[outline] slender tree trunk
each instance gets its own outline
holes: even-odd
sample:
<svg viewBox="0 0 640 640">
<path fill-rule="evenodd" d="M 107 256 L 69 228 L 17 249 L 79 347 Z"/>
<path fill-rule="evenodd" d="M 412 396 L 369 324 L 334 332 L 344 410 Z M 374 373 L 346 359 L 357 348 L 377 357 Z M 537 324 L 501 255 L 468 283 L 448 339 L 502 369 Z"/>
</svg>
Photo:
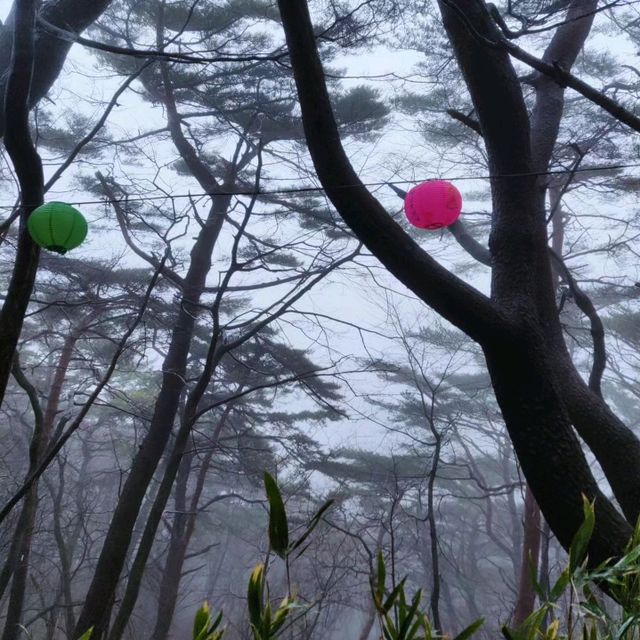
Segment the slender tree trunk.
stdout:
<svg viewBox="0 0 640 640">
<path fill-rule="evenodd" d="M 182 467 L 183 454 L 192 428 L 191 415 L 185 415 L 162 480 L 145 525 L 140 544 L 136 552 L 133 564 L 127 580 L 127 584 L 122 601 L 109 636 L 109 640 L 120 640 L 135 606 L 147 561 L 153 545 L 158 527 L 163 513 L 170 496 L 177 475 Z M 214 442 L 218 439 L 231 407 L 225 409 L 213 435 Z M 199 478 L 196 490 L 198 497 L 202 491 L 207 468 L 211 458 L 212 451 L 203 474 Z M 172 546 L 180 550 L 180 545 L 174 541 L 174 535 L 172 531 L 170 551 Z M 193 531 L 193 524 L 186 527 L 186 534 L 190 538 Z M 182 530 L 183 519 L 177 514 L 176 524 Z M 193 509 L 197 509 L 197 501 Z M 181 539 L 181 531 L 177 538 Z M 182 501 L 178 495 L 178 502 Z"/>
<path fill-rule="evenodd" d="M 453 624 L 459 620 L 453 601 L 452 595 L 447 581 L 446 580 L 442 582 L 443 600 L 446 606 L 448 618 L 444 627 L 451 630 Z"/>
<path fill-rule="evenodd" d="M 374 603 L 370 597 L 367 601 L 368 606 L 367 611 L 367 616 L 362 630 L 359 636 L 359 640 L 368 640 L 377 618 L 377 612 Z M 376 551 L 381 550 L 386 532 L 385 527 L 381 524 L 378 529 L 376 540 Z"/>
<path fill-rule="evenodd" d="M 28 492 L 23 503 L 21 518 L 22 531 L 13 535 L 19 536 L 18 553 L 10 593 L 9 604 L 2 640 L 15 640 L 23 633 L 20 624 L 22 620 L 22 614 L 29 568 L 29 560 L 36 514 L 38 503 L 37 487 L 33 486 Z"/>
<path fill-rule="evenodd" d="M 436 427 L 432 399 L 431 414 L 427 417 L 430 430 L 435 442 L 431 467 L 428 478 L 427 506 L 432 570 L 432 588 L 430 596 L 430 605 L 434 627 L 436 633 L 442 633 L 442 628 L 440 616 L 440 597 L 441 581 L 439 557 L 439 548 L 434 495 L 435 486 L 440 458 L 442 442 L 442 435 Z"/>
<path fill-rule="evenodd" d="M 230 536 L 228 532 L 224 538 L 223 546 L 220 550 L 218 562 L 213 570 L 209 570 L 207 589 L 207 595 L 206 600 L 212 603 L 215 599 L 215 591 L 220 577 L 222 573 L 222 568 L 224 564 L 224 561 L 227 556 L 229 550 Z"/>
<path fill-rule="evenodd" d="M 174 503 L 175 513 L 171 530 L 171 536 L 161 580 L 155 624 L 150 636 L 151 640 L 165 640 L 169 632 L 179 591 L 183 565 L 189 541 L 187 537 L 187 522 L 192 516 L 187 513 L 187 504 L 186 495 L 187 485 L 193 461 L 193 455 L 188 455 L 183 458 L 176 482 Z"/>
<path fill-rule="evenodd" d="M 532 576 L 537 576 L 540 545 L 540 512 L 530 488 L 527 486 L 525 494 L 524 513 L 524 533 L 517 598 L 513 616 L 513 625 L 517 627 L 533 612 L 535 604 L 536 594 L 532 581 Z"/>
<path fill-rule="evenodd" d="M 73 549 L 81 528 L 81 507 L 77 510 L 78 522 L 69 536 L 67 541 L 62 525 L 63 503 L 66 489 L 65 476 L 65 463 L 58 458 L 58 486 L 56 487 L 45 478 L 53 503 L 53 532 L 60 560 L 60 592 L 64 610 L 65 630 L 67 637 L 71 637 L 75 626 L 75 618 L 73 609 L 72 588 L 72 565 Z M 86 473 L 89 457 L 85 454 L 78 475 L 81 479 Z"/>
<path fill-rule="evenodd" d="M 4 630 L 1 640 L 15 640 L 21 632 L 19 625 L 21 620 L 29 569 L 29 561 L 34 527 L 38 505 L 38 484 L 36 480 L 26 494 L 12 543 L 11 548 L 17 550 L 15 558 L 11 559 L 14 563 L 13 579 L 10 595 L 9 608 Z M 30 476 L 40 463 L 43 455 L 50 443 L 53 425 L 57 414 L 63 385 L 80 332 L 76 330 L 71 332 L 65 339 L 52 381 L 51 388 L 41 424 L 37 420 L 30 445 L 30 462 L 26 477 Z"/>
<path fill-rule="evenodd" d="M 94 628 L 93 640 L 102 640 L 110 623 L 105 610 L 105 602 L 111 601 L 115 592 L 129 547 L 139 510 L 152 478 L 165 449 L 172 430 L 185 382 L 186 370 L 199 302 L 211 264 L 211 255 L 230 202 L 230 196 L 214 196 L 209 215 L 199 234 L 191 252 L 191 262 L 184 280 L 183 294 L 178 317 L 172 332 L 169 349 L 163 365 L 162 383 L 148 432 L 134 458 L 130 471 L 115 509 L 84 605 L 76 626 L 75 637 L 79 637 L 90 627 Z"/>
<path fill-rule="evenodd" d="M 176 443 L 144 528 L 139 547 L 136 551 L 123 598 L 109 635 L 109 640 L 120 640 L 125 630 L 137 600 L 147 562 L 155 540 L 156 533 L 166 506 L 169 500 L 174 483 L 179 472 L 184 468 L 182 455 L 191 429 L 185 429 L 183 425 L 176 439 Z M 173 526 L 176 531 L 172 531 L 169 549 L 169 554 L 176 545 L 179 545 L 184 529 L 184 515 L 176 514 Z M 178 491 L 186 487 L 177 487 Z"/>
<path fill-rule="evenodd" d="M 192 456 L 184 460 L 185 471 L 183 477 L 179 477 L 176 488 L 176 498 L 175 502 L 176 516 L 171 533 L 171 540 L 161 581 L 155 625 L 150 637 L 151 640 L 167 640 L 176 607 L 186 554 L 194 531 L 197 518 L 199 504 L 214 451 L 212 447 L 203 460 L 189 506 L 186 500 L 186 487 L 192 462 Z M 229 412 L 222 417 L 213 436 L 213 445 L 217 442 Z M 179 491 L 177 486 L 181 484 L 185 487 Z M 179 513 L 187 510 L 186 514 Z"/>
<path fill-rule="evenodd" d="M 6 559 L 0 574 L 0 600 L 4 595 L 5 591 L 9 584 L 14 572 L 17 562 L 18 555 L 21 544 L 21 536 L 19 533 L 25 529 L 26 525 L 25 519 L 27 512 L 23 509 L 21 509 L 9 547 Z"/>
</svg>

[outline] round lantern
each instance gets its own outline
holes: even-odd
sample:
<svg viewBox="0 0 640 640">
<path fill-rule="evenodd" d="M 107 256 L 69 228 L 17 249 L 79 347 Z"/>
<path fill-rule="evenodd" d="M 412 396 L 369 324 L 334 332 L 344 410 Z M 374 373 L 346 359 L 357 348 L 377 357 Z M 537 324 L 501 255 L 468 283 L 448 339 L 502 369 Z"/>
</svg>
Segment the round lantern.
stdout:
<svg viewBox="0 0 640 640">
<path fill-rule="evenodd" d="M 27 225 L 29 233 L 36 244 L 56 253 L 64 254 L 69 250 L 79 246 L 84 240 L 87 234 L 88 226 L 84 217 L 77 209 L 65 203 L 59 202 L 50 202 L 35 209 L 28 218 Z"/>
<path fill-rule="evenodd" d="M 457 188 L 449 182 L 441 180 L 435 180 L 423 183 L 411 189 L 407 194 L 404 201 L 404 207 L 405 213 L 410 223 L 418 228 L 433 230 L 449 226 L 457 220 L 460 214 L 462 206 L 462 197 Z"/>
</svg>

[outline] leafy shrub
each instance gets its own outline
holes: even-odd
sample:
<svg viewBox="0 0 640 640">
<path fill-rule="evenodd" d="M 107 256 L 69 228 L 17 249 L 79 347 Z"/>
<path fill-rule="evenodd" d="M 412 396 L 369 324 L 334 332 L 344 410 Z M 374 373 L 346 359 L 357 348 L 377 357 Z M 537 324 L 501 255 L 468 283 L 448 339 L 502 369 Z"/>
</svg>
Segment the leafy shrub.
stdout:
<svg viewBox="0 0 640 640">
<path fill-rule="evenodd" d="M 532 579 L 541 604 L 517 629 L 502 627 L 505 640 L 640 640 L 640 520 L 622 558 L 606 562 L 592 570 L 587 570 L 587 548 L 593 532 L 595 517 L 593 504 L 584 500 L 585 518 L 571 545 L 568 564 L 546 594 L 532 575 Z M 384 555 L 379 551 L 375 570 L 370 577 L 371 595 L 377 613 L 383 640 L 445 640 L 449 637 L 434 630 L 422 604 L 422 589 L 409 598 L 406 593 L 406 578 L 388 588 Z M 253 570 L 249 579 L 247 597 L 249 623 L 254 640 L 275 640 L 282 637 L 291 613 L 296 608 L 304 615 L 306 607 L 290 591 L 275 609 L 271 602 L 265 565 L 259 563 Z M 286 511 L 280 490 L 274 478 L 265 472 L 264 481 L 269 508 L 269 548 L 285 562 L 288 577 L 290 559 L 304 553 L 309 537 L 333 502 L 328 501 L 315 514 L 299 538 L 291 543 Z M 214 620 L 206 602 L 196 613 L 193 630 L 193 640 L 223 640 L 224 632 L 222 611 Z M 475 635 L 485 621 L 480 618 L 452 639 L 467 640 Z M 605 605 L 602 591 L 606 591 L 616 603 L 614 615 Z M 564 621 L 559 618 L 559 602 L 568 597 L 569 603 Z"/>
</svg>

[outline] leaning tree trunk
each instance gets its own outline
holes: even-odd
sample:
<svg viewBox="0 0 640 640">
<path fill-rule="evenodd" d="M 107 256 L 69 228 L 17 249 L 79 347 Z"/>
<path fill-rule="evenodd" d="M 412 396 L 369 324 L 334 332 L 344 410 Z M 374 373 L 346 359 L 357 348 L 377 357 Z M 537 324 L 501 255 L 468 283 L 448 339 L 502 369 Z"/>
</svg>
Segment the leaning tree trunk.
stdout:
<svg viewBox="0 0 640 640">
<path fill-rule="evenodd" d="M 212 453 L 210 452 L 204 462 L 204 466 L 199 475 L 199 481 L 190 506 L 187 505 L 186 494 L 186 486 L 191 468 L 192 456 L 190 460 L 184 459 L 181 471 L 176 483 L 175 515 L 171 533 L 171 538 L 161 578 L 155 624 L 153 630 L 149 636 L 150 640 L 164 640 L 168 637 L 176 606 L 187 551 L 194 528 L 199 499 Z"/>
<path fill-rule="evenodd" d="M 94 628 L 93 640 L 101 640 L 106 632 L 109 622 L 109 612 L 105 604 L 113 599 L 124 563 L 139 510 L 160 459 L 164 452 L 171 433 L 185 383 L 186 368 L 194 329 L 198 303 L 204 290 L 206 278 L 211 266 L 211 255 L 224 220 L 231 196 L 214 196 L 209 215 L 199 234 L 191 252 L 191 261 L 185 278 L 178 317 L 172 332 L 169 349 L 163 365 L 163 378 L 148 432 L 135 456 L 128 476 L 115 509 L 84 605 L 76 625 L 75 637 L 79 637 L 90 628 Z"/>
<path fill-rule="evenodd" d="M 596 502 L 596 527 L 588 550 L 591 565 L 622 553 L 632 528 L 599 489 L 577 439 L 563 393 L 556 364 L 558 348 L 551 339 L 563 339 L 553 292 L 547 242 L 544 195 L 533 174 L 529 117 L 518 78 L 503 47 L 489 45 L 502 37 L 485 4 L 450 0 L 441 3 L 444 26 L 461 69 L 479 119 L 492 177 L 493 223 L 490 244 L 492 263 L 491 299 L 486 298 L 439 265 L 406 235 L 362 184 L 344 152 L 332 109 L 307 5 L 303 0 L 278 0 L 300 102 L 307 141 L 318 176 L 330 200 L 353 231 L 382 263 L 422 300 L 480 344 L 484 352 L 494 391 L 523 472 L 548 523 L 566 549 L 583 520 L 582 495 Z M 594 447 L 595 456 L 619 457 L 621 465 L 639 450 L 620 449 L 618 439 L 607 453 Z M 630 479 L 635 491 L 640 485 L 640 457 L 634 457 Z M 613 488 L 617 498 L 628 498 L 619 485 Z M 614 433 L 618 426 L 610 421 L 605 428 Z M 607 476 L 616 472 L 610 463 Z"/>
</svg>

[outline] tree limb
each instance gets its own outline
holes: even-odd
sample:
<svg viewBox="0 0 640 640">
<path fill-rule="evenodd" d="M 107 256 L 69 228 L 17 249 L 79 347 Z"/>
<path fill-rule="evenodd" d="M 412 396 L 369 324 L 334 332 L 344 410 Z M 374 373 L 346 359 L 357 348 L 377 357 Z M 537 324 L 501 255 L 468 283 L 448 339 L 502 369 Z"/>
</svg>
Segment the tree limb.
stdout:
<svg viewBox="0 0 640 640">
<path fill-rule="evenodd" d="M 469 115 L 463 113 L 457 110 L 451 109 L 447 109 L 446 113 L 456 120 L 467 126 L 481 136 L 482 136 L 482 131 L 480 125 L 480 123 Z"/>
<path fill-rule="evenodd" d="M 319 57 L 307 4 L 298 0 L 279 0 L 279 4 L 300 101 L 305 132 L 310 152 L 320 180 L 329 198 L 347 224 L 389 271 L 431 307 L 467 334 L 481 342 L 509 330 L 511 325 L 489 299 L 442 267 L 403 231 L 365 187 L 351 165 L 343 148 L 329 98 L 322 65 Z"/>
<path fill-rule="evenodd" d="M 593 341 L 593 362 L 588 384 L 590 389 L 602 398 L 601 381 L 606 365 L 607 356 L 606 351 L 604 326 L 593 303 L 590 298 L 579 286 L 568 268 L 562 259 L 553 249 L 549 248 L 550 255 L 559 268 L 572 293 L 577 306 L 590 321 L 590 329 Z"/>
<path fill-rule="evenodd" d="M 569 87 L 607 112 L 620 122 L 640 133 L 640 118 L 624 107 L 587 83 L 581 80 L 558 64 L 546 62 L 530 54 L 510 41 L 504 40 L 501 45 L 508 51 L 510 55 L 549 77 L 562 87 Z"/>
<path fill-rule="evenodd" d="M 34 65 L 36 0 L 20 0 L 16 5 L 14 19 L 13 53 L 7 87 L 5 110 L 7 126 L 4 143 L 15 170 L 20 188 L 21 206 L 17 253 L 5 300 L 0 313 L 0 405 L 3 399 L 10 373 L 15 352 L 34 283 L 41 249 L 32 241 L 27 229 L 27 220 L 32 211 L 43 202 L 43 188 L 44 180 L 41 161 L 31 138 L 29 122 L 29 101 Z"/>
<path fill-rule="evenodd" d="M 77 430 L 114 373 L 119 360 L 126 349 L 129 339 L 141 322 L 156 284 L 161 272 L 161 267 L 166 259 L 166 255 L 159 267 L 152 276 L 137 314 L 119 342 L 108 366 L 102 377 L 81 408 L 78 414 L 60 437 L 56 439 L 52 445 L 44 455 L 39 465 L 23 484 L 5 504 L 0 511 L 0 524 L 4 521 L 11 511 L 19 502 L 29 490 L 33 483 L 37 481 L 70 438 Z"/>
<path fill-rule="evenodd" d="M 48 92 L 60 73 L 72 43 L 53 36 L 42 29 L 37 29 L 33 55 L 33 75 L 28 102 L 29 109 L 37 104 Z M 93 23 L 104 11 L 111 4 L 111 0 L 56 0 L 43 3 L 37 16 L 52 24 L 72 32 L 80 33 Z M 8 91 L 7 71 L 10 67 L 11 45 L 13 38 L 13 29 L 22 0 L 16 0 L 4 26 L 0 31 L 0 96 L 4 97 Z M 0 100 L 0 134 L 4 134 L 5 124 L 4 100 Z"/>
</svg>

